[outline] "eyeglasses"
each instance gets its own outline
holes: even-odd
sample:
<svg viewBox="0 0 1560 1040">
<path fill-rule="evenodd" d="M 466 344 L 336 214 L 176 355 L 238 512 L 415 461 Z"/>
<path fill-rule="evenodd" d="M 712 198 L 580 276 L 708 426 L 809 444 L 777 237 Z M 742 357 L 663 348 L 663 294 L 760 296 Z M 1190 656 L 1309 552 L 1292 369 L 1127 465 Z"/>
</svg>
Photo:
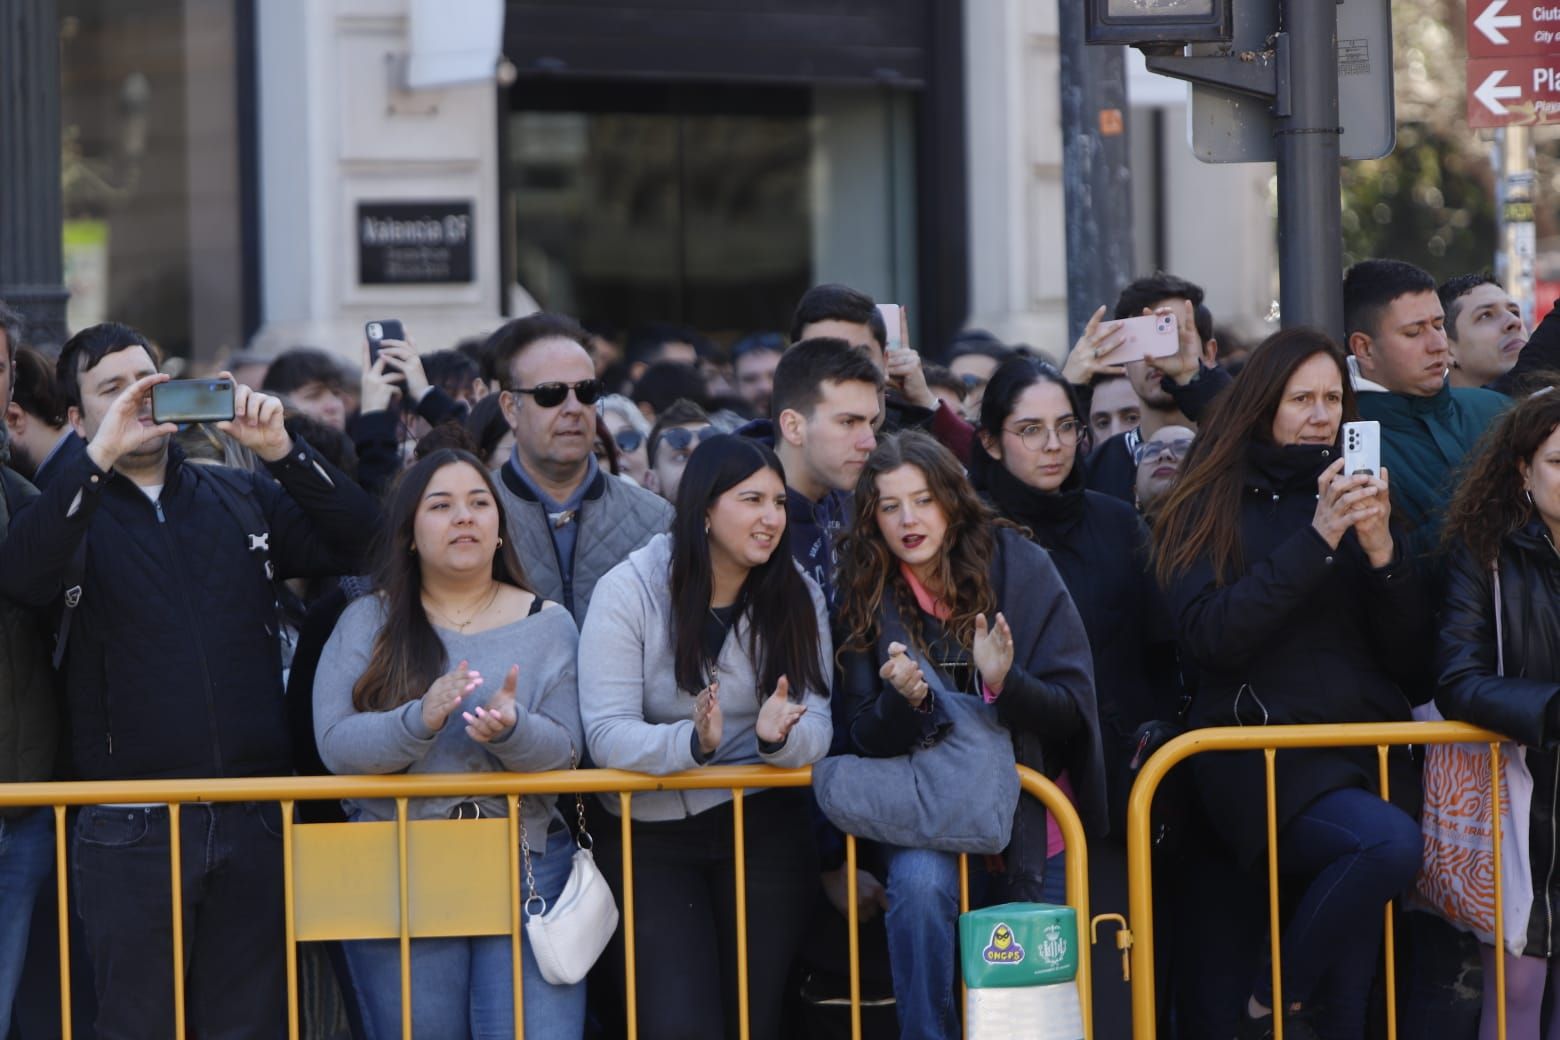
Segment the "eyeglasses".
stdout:
<svg viewBox="0 0 1560 1040">
<path fill-rule="evenodd" d="M 1192 443 L 1191 438 L 1181 438 L 1169 441 L 1141 443 L 1135 448 L 1133 454 L 1134 464 L 1140 466 L 1149 461 L 1157 461 L 1167 458 L 1178 463 L 1186 456 Z"/>
<path fill-rule="evenodd" d="M 685 451 L 711 437 L 718 435 L 719 431 L 713 426 L 707 426 L 696 430 L 680 427 L 672 427 L 660 432 L 656 440 L 657 454 L 661 446 L 666 446 L 675 451 Z"/>
<path fill-rule="evenodd" d="M 570 390 L 572 390 L 578 402 L 586 406 L 593 405 L 603 395 L 604 386 L 601 380 L 593 378 L 571 384 L 560 382 L 551 382 L 543 383 L 531 388 L 510 388 L 512 393 L 531 395 L 538 406 L 546 408 L 556 407 L 563 404 Z"/>
<path fill-rule="evenodd" d="M 645 435 L 634 429 L 625 429 L 612 436 L 619 451 L 623 453 L 633 453 L 645 442 Z"/>
<path fill-rule="evenodd" d="M 1054 428 L 1040 423 L 1030 423 L 1018 429 L 1008 429 L 1008 432 L 1020 438 L 1025 448 L 1032 451 L 1041 450 L 1048 444 L 1053 433 L 1062 446 L 1067 447 L 1077 445 L 1085 424 L 1073 417 L 1058 422 Z"/>
</svg>

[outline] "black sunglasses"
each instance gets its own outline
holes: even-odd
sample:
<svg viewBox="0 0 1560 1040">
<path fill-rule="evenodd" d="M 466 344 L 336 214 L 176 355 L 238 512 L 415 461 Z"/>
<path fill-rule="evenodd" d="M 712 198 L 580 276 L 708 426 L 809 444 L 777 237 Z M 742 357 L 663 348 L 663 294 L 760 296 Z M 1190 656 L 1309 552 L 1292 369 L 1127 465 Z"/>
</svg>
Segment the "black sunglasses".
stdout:
<svg viewBox="0 0 1560 1040">
<path fill-rule="evenodd" d="M 634 429 L 625 429 L 613 435 L 614 440 L 619 451 L 625 453 L 631 453 L 637 450 L 645 441 L 645 435 Z"/>
<path fill-rule="evenodd" d="M 546 408 L 556 407 L 563 404 L 571 388 L 579 404 L 587 406 L 595 404 L 603 395 L 604 386 L 601 380 L 593 378 L 571 384 L 560 382 L 550 382 L 539 384 L 532 388 L 512 388 L 510 392 L 531 395 L 538 406 Z"/>
</svg>

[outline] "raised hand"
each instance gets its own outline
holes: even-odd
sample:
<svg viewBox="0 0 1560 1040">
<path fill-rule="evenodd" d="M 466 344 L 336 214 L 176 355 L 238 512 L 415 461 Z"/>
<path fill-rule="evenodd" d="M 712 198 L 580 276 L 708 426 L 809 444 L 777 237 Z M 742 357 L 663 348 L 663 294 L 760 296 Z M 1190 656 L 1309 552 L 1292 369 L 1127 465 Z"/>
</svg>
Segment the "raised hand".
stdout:
<svg viewBox="0 0 1560 1040">
<path fill-rule="evenodd" d="M 1200 371 L 1203 345 L 1195 325 L 1195 306 L 1188 300 L 1182 299 L 1153 311 L 1145 308 L 1143 313 L 1161 315 L 1173 312 L 1176 319 L 1179 349 L 1174 355 L 1146 359 L 1146 364 L 1179 385 L 1187 385 Z"/>
<path fill-rule="evenodd" d="M 1355 521 L 1354 527 L 1360 546 L 1365 552 L 1372 567 L 1379 568 L 1387 566 L 1392 560 L 1394 548 L 1390 527 L 1391 504 L 1389 474 L 1384 466 L 1379 476 L 1368 476 L 1369 485 L 1375 488 L 1375 495 L 1368 513 Z"/>
<path fill-rule="evenodd" d="M 993 695 L 1000 694 L 1014 659 L 1014 644 L 1011 630 L 1003 614 L 999 611 L 995 617 L 995 623 L 989 626 L 985 614 L 977 614 L 975 622 L 975 630 L 972 643 L 972 658 L 982 681 Z"/>
<path fill-rule="evenodd" d="M 929 693 L 929 686 L 919 666 L 908 656 L 906 647 L 902 643 L 892 642 L 888 649 L 889 656 L 880 669 L 879 676 L 889 682 L 899 694 L 907 700 L 912 707 L 920 707 Z"/>
<path fill-rule="evenodd" d="M 360 382 L 360 409 L 364 413 L 389 410 L 402 387 L 386 373 L 388 359 L 382 355 L 370 363 L 368 347 L 365 341 L 362 356 L 362 376 Z"/>
<path fill-rule="evenodd" d="M 267 462 L 275 462 L 285 457 L 291 449 L 292 443 L 284 425 L 284 406 L 278 397 L 262 393 L 235 382 L 234 420 L 217 422 L 216 427 Z M 222 372 L 218 377 L 232 380 L 230 373 Z"/>
<path fill-rule="evenodd" d="M 448 717 L 457 709 L 462 698 L 483 683 L 480 673 L 468 669 L 468 661 L 462 660 L 452 671 L 434 681 L 421 699 L 421 714 L 424 725 L 432 732 L 441 731 Z"/>
<path fill-rule="evenodd" d="M 87 448 L 89 456 L 98 468 L 105 471 L 112 469 L 120 458 L 139 449 L 151 441 L 177 432 L 178 426 L 173 423 L 155 424 L 151 418 L 150 394 L 153 386 L 169 380 L 170 376 L 160 373 L 144 377 L 126 386 L 110 406 Z"/>
<path fill-rule="evenodd" d="M 394 383 L 396 373 L 403 377 L 411 402 L 418 403 L 431 387 L 420 358 L 415 349 L 410 343 L 398 340 L 383 340 L 380 345 L 379 356 L 385 363 L 385 372 Z"/>
<path fill-rule="evenodd" d="M 807 711 L 803 704 L 792 702 L 789 698 L 789 685 L 787 677 L 781 675 L 772 694 L 766 699 L 761 707 L 755 723 L 755 733 L 760 740 L 772 744 L 779 744 L 784 742 L 792 729 Z"/>
<path fill-rule="evenodd" d="M 706 756 L 712 755 L 718 748 L 722 739 L 723 721 L 719 699 L 719 683 L 717 679 L 704 689 L 695 700 L 694 721 L 701 751 Z"/>
<path fill-rule="evenodd" d="M 1336 549 L 1346 531 L 1362 521 L 1366 521 L 1369 534 L 1380 551 L 1380 538 L 1384 536 L 1389 560 L 1391 550 L 1390 534 L 1377 531 L 1372 521 L 1388 517 L 1390 508 L 1382 491 L 1385 487 L 1385 481 L 1367 474 L 1342 475 L 1344 459 L 1339 458 L 1318 476 L 1318 497 L 1312 525 L 1331 548 Z"/>
<path fill-rule="evenodd" d="M 1093 313 L 1080 337 L 1067 357 L 1062 372 L 1069 383 L 1081 386 L 1088 385 L 1096 376 L 1105 375 L 1121 376 L 1126 374 L 1124 365 L 1109 363 L 1108 355 L 1125 342 L 1127 336 L 1119 324 L 1101 325 L 1107 308 L 1102 305 Z"/>
<path fill-rule="evenodd" d="M 489 699 L 488 704 L 463 713 L 467 735 L 476 741 L 485 743 L 505 739 L 516 724 L 518 715 L 515 705 L 519 665 L 511 665 L 501 688 Z"/>
</svg>

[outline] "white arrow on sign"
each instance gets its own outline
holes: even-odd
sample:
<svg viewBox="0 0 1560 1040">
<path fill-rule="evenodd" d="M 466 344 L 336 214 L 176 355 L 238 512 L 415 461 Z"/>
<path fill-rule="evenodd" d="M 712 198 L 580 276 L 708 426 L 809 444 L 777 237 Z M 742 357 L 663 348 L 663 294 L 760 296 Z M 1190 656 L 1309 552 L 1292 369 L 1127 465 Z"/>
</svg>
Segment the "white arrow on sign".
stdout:
<svg viewBox="0 0 1560 1040">
<path fill-rule="evenodd" d="M 1474 24 L 1492 44 L 1504 45 L 1510 42 L 1501 29 L 1519 29 L 1522 25 L 1521 15 L 1501 15 L 1508 0 L 1493 0 L 1476 19 Z"/>
<path fill-rule="evenodd" d="M 1502 86 L 1507 70 L 1495 70 L 1490 73 L 1474 92 L 1474 96 L 1492 113 L 1497 116 L 1506 116 L 1507 107 L 1502 103 L 1503 99 L 1521 99 L 1522 89 L 1519 85 Z"/>
</svg>

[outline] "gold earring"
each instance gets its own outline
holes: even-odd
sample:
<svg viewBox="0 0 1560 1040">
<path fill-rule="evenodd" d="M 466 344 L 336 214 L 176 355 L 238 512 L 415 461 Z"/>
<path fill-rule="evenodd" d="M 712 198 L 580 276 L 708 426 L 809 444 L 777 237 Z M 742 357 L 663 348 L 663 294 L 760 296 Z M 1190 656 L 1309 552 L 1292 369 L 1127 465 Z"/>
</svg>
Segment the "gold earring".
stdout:
<svg viewBox="0 0 1560 1040">
<path fill-rule="evenodd" d="M 500 536 L 497 540 L 497 546 L 502 547 L 504 543 L 503 538 Z"/>
</svg>

